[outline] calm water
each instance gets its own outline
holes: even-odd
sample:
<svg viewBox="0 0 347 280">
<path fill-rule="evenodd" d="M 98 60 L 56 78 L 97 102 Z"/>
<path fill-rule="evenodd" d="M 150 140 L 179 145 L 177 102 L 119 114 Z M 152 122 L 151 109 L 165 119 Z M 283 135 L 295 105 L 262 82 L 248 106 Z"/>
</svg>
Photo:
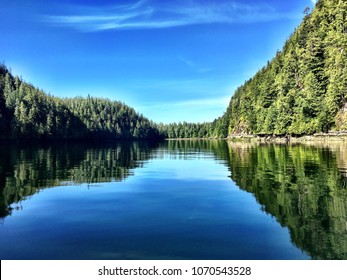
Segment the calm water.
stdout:
<svg viewBox="0 0 347 280">
<path fill-rule="evenodd" d="M 222 141 L 170 141 L 157 144 L 140 142 L 91 145 L 74 144 L 37 146 L 0 146 L 0 259 L 7 259 L 337 259 L 347 259 L 347 147 L 343 144 L 331 146 L 312 146 L 304 145 L 290 146 L 241 144 Z"/>
</svg>

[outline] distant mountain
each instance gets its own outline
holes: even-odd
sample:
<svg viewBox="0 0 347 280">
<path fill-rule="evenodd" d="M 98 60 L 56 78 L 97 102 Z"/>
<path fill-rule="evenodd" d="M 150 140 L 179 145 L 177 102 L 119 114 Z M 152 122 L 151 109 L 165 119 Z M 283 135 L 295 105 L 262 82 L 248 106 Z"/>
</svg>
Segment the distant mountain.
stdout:
<svg viewBox="0 0 347 280">
<path fill-rule="evenodd" d="M 158 130 L 153 122 L 135 112 L 135 110 L 124 104 L 107 99 L 95 98 L 89 96 L 86 98 L 68 98 L 62 99 L 49 95 L 30 84 L 23 81 L 18 77 L 14 77 L 4 65 L 0 65 L 0 139 L 35 139 L 39 140 L 74 139 L 151 139 L 160 137 Z"/>
<path fill-rule="evenodd" d="M 304 135 L 333 130 L 347 130 L 347 0 L 319 0 L 311 13 L 309 9 L 305 9 L 305 16 L 301 24 L 290 37 L 285 44 L 282 51 L 278 51 L 275 57 L 251 79 L 246 81 L 244 85 L 238 88 L 232 98 L 225 114 L 221 119 L 228 125 L 228 134 L 245 134 Z"/>
</svg>

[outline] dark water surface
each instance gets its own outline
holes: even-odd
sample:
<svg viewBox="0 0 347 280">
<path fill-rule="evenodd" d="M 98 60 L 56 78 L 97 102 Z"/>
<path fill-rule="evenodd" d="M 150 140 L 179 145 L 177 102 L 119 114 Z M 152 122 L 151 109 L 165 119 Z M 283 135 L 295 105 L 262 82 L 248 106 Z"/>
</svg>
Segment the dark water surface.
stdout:
<svg viewBox="0 0 347 280">
<path fill-rule="evenodd" d="M 343 144 L 328 145 L 295 145 L 291 146 L 246 144 L 221 141 L 168 141 L 156 144 L 142 142 L 120 143 L 104 143 L 96 145 L 74 144 L 35 146 L 0 145 L 0 259 L 347 259 L 347 147 Z"/>
</svg>

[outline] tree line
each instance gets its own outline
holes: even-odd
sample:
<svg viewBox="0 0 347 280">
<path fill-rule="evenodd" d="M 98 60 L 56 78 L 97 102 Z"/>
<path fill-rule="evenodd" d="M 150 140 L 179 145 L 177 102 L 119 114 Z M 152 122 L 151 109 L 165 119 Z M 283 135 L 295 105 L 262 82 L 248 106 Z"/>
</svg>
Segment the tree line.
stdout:
<svg viewBox="0 0 347 280">
<path fill-rule="evenodd" d="M 228 124 L 227 120 L 225 116 L 213 120 L 215 121 L 211 122 L 197 123 L 182 122 L 166 124 L 156 124 L 161 136 L 165 138 L 172 138 L 170 139 L 177 138 L 223 138 L 227 137 L 228 131 Z"/>
</svg>

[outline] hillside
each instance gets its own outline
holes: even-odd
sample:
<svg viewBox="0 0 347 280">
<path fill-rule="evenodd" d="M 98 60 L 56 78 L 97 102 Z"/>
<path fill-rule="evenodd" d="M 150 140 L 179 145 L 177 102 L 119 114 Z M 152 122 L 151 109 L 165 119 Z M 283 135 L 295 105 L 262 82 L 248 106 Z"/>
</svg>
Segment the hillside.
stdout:
<svg viewBox="0 0 347 280">
<path fill-rule="evenodd" d="M 304 135 L 335 130 L 347 130 L 347 1 L 341 0 L 319 0 L 311 14 L 308 10 L 301 24 L 290 37 L 285 44 L 282 51 L 278 51 L 274 58 L 252 78 L 236 90 L 223 117 L 228 123 L 228 134 L 247 134 Z"/>
<path fill-rule="evenodd" d="M 150 139 L 159 137 L 158 131 L 154 124 L 146 118 L 136 113 L 135 110 L 122 103 L 105 99 L 89 97 L 83 98 L 79 97 L 62 99 L 49 95 L 30 84 L 23 81 L 18 77 L 14 77 L 4 65 L 0 65 L 0 139 L 35 139 L 39 140 L 62 139 L 83 139 L 87 140 L 94 139 Z"/>
</svg>

